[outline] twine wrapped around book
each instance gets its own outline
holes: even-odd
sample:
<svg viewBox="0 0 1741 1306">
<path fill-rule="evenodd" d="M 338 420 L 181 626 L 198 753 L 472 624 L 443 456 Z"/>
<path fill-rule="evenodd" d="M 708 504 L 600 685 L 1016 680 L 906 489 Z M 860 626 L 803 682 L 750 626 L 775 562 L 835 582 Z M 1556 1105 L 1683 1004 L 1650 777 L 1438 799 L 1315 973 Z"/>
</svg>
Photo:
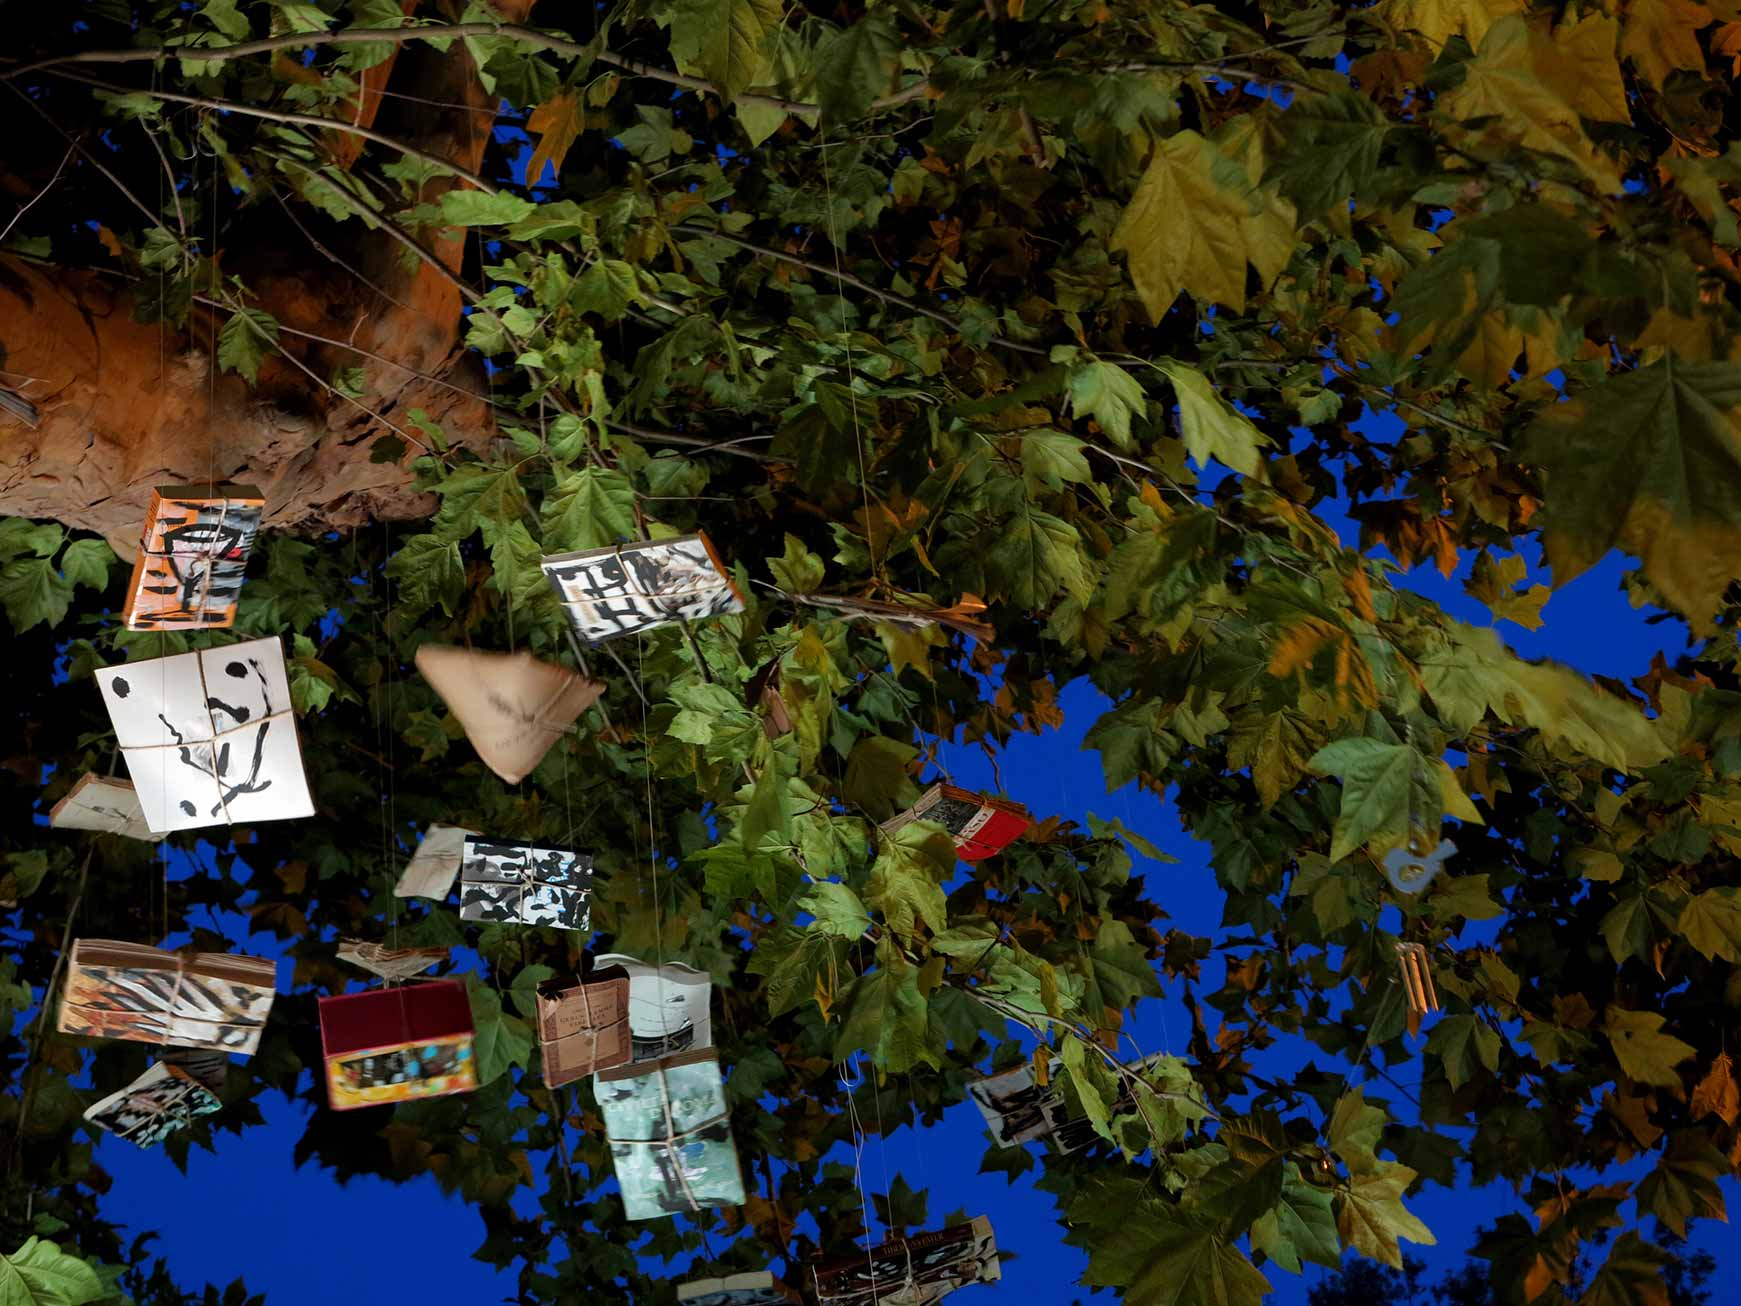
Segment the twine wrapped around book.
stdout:
<svg viewBox="0 0 1741 1306">
<path fill-rule="evenodd" d="M 917 1286 L 911 1255 L 910 1241 L 902 1234 L 898 1239 L 906 1261 L 905 1275 L 899 1284 L 890 1286 L 892 1291 L 903 1291 Z M 873 1295 L 880 1300 L 884 1289 L 876 1282 L 875 1255 L 889 1245 L 885 1243 L 879 1246 L 866 1249 L 866 1264 L 870 1271 Z M 819 1301 L 826 1302 L 830 1300 L 822 1291 L 817 1264 L 812 1263 L 811 1268 L 813 1288 Z"/>
<path fill-rule="evenodd" d="M 722 1117 L 717 1117 L 704 1121 L 690 1129 L 680 1132 L 676 1130 L 668 1087 L 665 1068 L 661 1066 L 656 1072 L 661 1096 L 661 1106 L 665 1129 L 664 1144 L 671 1153 L 677 1178 L 691 1212 L 703 1209 L 689 1181 L 680 1156 L 677 1151 L 678 1140 L 700 1132 L 715 1125 Z"/>
</svg>

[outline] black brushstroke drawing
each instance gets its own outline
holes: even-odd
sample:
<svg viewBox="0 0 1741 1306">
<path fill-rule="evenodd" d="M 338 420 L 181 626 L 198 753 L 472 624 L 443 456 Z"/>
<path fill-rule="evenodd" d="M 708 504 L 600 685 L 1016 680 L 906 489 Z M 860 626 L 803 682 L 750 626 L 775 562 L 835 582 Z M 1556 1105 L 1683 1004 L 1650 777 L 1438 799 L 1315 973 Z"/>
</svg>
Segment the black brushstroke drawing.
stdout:
<svg viewBox="0 0 1741 1306">
<path fill-rule="evenodd" d="M 160 712 L 158 719 L 173 738 L 180 762 L 204 777 L 209 777 L 219 785 L 219 799 L 208 814 L 214 818 L 222 815 L 228 803 L 240 795 L 261 793 L 272 787 L 273 779 L 261 777 L 265 746 L 274 713 L 268 680 L 259 662 L 251 657 L 247 661 L 258 682 L 260 720 L 253 733 L 252 761 L 247 776 L 238 780 L 231 773 L 231 743 L 226 739 L 220 745 L 216 739 L 191 742 Z M 209 694 L 205 699 L 205 706 L 212 714 L 211 723 L 214 736 L 222 732 L 216 713 L 221 711 L 241 727 L 254 718 L 254 709 L 245 705 L 231 705 Z M 249 671 L 239 660 L 226 664 L 226 675 L 245 680 Z M 189 801 L 182 800 L 179 807 L 190 816 L 197 811 Z M 125 682 L 116 679 L 117 688 Z"/>
</svg>

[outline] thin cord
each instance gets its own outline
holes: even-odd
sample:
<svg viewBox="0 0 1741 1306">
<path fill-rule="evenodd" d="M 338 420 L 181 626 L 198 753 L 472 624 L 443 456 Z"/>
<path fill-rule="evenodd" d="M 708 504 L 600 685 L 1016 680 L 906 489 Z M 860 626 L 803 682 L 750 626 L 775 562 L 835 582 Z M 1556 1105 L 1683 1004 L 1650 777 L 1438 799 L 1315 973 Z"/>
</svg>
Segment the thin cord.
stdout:
<svg viewBox="0 0 1741 1306">
<path fill-rule="evenodd" d="M 845 351 L 849 401 L 860 473 L 865 522 L 867 553 L 870 559 L 873 579 L 879 572 L 875 548 L 875 537 L 862 432 L 860 427 L 850 329 L 846 328 L 843 317 L 843 340 Z M 834 194 L 828 155 L 827 131 L 825 127 L 820 152 L 824 176 L 829 232 L 837 286 L 837 297 L 843 306 L 848 302 L 844 292 L 844 281 Z"/>
</svg>

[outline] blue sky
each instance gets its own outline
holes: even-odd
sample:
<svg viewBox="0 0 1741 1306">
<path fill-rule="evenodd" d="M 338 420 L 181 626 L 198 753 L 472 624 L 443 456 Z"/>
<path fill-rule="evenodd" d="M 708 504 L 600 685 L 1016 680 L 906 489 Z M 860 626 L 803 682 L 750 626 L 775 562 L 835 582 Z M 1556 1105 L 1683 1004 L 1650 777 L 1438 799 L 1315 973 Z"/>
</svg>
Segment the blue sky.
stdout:
<svg viewBox="0 0 1741 1306">
<path fill-rule="evenodd" d="M 486 1302 L 511 1295 L 513 1279 L 469 1258 L 484 1234 L 475 1212 L 458 1198 L 444 1198 L 431 1177 L 402 1185 L 361 1178 L 342 1188 L 318 1168 L 294 1169 L 291 1150 L 302 1129 L 302 1107 L 270 1094 L 261 1101 L 268 1122 L 237 1137 L 222 1135 L 218 1155 L 194 1152 L 184 1178 L 159 1150 L 144 1152 L 107 1136 L 98 1145 L 97 1159 L 115 1180 L 104 1210 L 133 1231 L 161 1230 L 160 1249 L 184 1281 L 226 1283 L 239 1276 L 278 1303 L 375 1298 Z M 962 1306 L 1012 1301 L 1063 1305 L 1090 1296 L 1075 1284 L 1085 1264 L 1080 1253 L 1063 1245 L 1050 1198 L 1033 1190 L 1034 1171 L 1013 1182 L 976 1172 L 987 1140 L 974 1107 L 962 1103 L 938 1126 L 866 1140 L 863 1179 L 870 1191 L 885 1191 L 897 1176 L 930 1193 L 932 1219 L 957 1210 L 990 1215 L 1002 1246 L 1021 1254 L 1007 1264 L 1004 1284 L 962 1291 Z M 1179 859 L 1176 865 L 1139 861 L 1139 871 L 1178 927 L 1205 936 L 1218 932 L 1222 902 L 1204 846 L 1184 832 L 1172 807 L 1133 789 L 1107 794 L 1096 754 L 1081 750 L 1081 739 L 1103 707 L 1094 690 L 1076 685 L 1061 695 L 1066 724 L 1043 736 L 1018 736 L 1005 752 L 1000 769 L 1009 794 L 1042 814 L 1115 816 Z M 1658 648 L 1673 656 L 1684 644 L 1686 629 L 1674 620 L 1649 626 L 1621 589 L 1622 559 L 1614 556 L 1552 597 L 1538 633 L 1504 622 L 1498 627 L 1519 654 L 1552 656 L 1587 671 L 1627 677 L 1644 672 Z M 1500 1184 L 1481 1189 L 1429 1187 L 1410 1203 L 1440 1238 L 1438 1248 L 1410 1248 L 1437 1273 L 1460 1264 L 1478 1225 L 1523 1206 Z M 1183 1052 L 1190 1025 L 1175 995 L 1140 1007 L 1130 1030 L 1135 1052 Z M 1461 574 L 1449 581 L 1423 565 L 1401 579 L 1463 619 L 1488 625 L 1486 609 L 1462 593 Z M 954 779 L 969 786 L 992 788 L 991 766 L 976 749 L 954 748 L 945 754 Z M 1321 1271 L 1311 1266 L 1303 1279 L 1267 1266 L 1278 1306 L 1300 1303 Z M 1717 1301 L 1741 1300 L 1741 1262 L 1719 1256 Z M 1695 1244 L 1718 1253 L 1730 1231 L 1708 1221 L 1696 1226 Z M 1319 508 L 1353 545 L 1354 525 Z M 1741 1201 L 1741 1187 L 1727 1182 L 1728 1201 Z"/>
</svg>

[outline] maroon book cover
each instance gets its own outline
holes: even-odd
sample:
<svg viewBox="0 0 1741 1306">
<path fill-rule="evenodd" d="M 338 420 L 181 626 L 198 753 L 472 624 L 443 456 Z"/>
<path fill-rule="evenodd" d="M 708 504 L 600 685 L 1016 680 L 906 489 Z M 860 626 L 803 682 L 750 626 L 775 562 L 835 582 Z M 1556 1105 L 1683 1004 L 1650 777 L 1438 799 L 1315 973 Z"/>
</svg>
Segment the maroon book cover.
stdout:
<svg viewBox="0 0 1741 1306">
<path fill-rule="evenodd" d="M 465 984 L 451 978 L 321 998 L 318 1005 L 330 1105 L 336 1110 L 472 1091 L 477 1087 L 473 1049 L 474 1026 Z"/>
</svg>

